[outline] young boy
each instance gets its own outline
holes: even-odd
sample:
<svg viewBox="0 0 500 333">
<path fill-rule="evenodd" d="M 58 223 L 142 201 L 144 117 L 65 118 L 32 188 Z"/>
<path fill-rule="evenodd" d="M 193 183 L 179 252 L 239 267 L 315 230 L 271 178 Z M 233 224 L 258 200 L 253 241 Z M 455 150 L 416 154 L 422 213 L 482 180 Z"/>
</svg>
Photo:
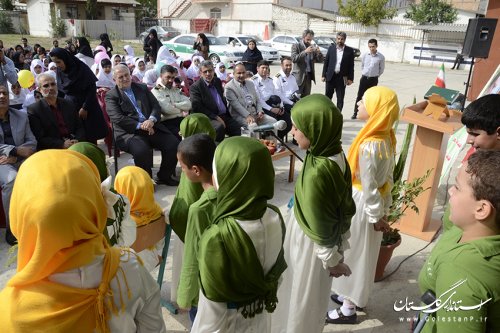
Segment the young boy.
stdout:
<svg viewBox="0 0 500 333">
<path fill-rule="evenodd" d="M 188 214 L 187 226 L 184 244 L 184 255 L 177 298 L 177 303 L 181 309 L 190 309 L 189 314 L 192 322 L 196 314 L 199 290 L 199 284 L 198 279 L 199 271 L 197 257 L 199 239 L 206 227 L 210 225 L 215 212 L 217 197 L 217 193 L 214 188 L 212 182 L 212 163 L 216 146 L 214 141 L 208 134 L 196 134 L 186 138 L 179 144 L 178 149 L 177 157 L 183 172 L 192 183 L 201 183 L 204 190 L 199 200 L 190 206 Z"/>
<path fill-rule="evenodd" d="M 462 123 L 466 126 L 468 134 L 467 143 L 471 145 L 471 149 L 467 154 L 464 161 L 468 159 L 472 153 L 480 149 L 500 151 L 500 95 L 490 94 L 482 97 L 469 104 L 462 114 Z M 449 221 L 450 208 L 449 205 L 443 217 L 443 231 L 449 230 L 453 224 Z"/>
<path fill-rule="evenodd" d="M 422 332 L 450 333 L 455 332 L 500 332 L 500 260 L 500 183 L 497 178 L 500 171 L 500 151 L 488 150 L 478 150 L 461 167 L 456 178 L 456 183 L 449 191 L 451 212 L 450 216 L 453 226 L 440 239 L 430 254 L 419 275 L 419 285 L 422 293 L 430 290 L 442 302 L 426 323 Z"/>
</svg>

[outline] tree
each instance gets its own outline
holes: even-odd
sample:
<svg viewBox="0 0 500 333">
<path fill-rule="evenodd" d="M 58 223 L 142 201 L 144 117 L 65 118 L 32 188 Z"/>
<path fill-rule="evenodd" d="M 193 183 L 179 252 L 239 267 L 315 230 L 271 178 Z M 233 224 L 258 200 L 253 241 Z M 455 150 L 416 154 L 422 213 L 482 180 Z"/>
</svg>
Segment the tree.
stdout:
<svg viewBox="0 0 500 333">
<path fill-rule="evenodd" d="M 141 5 L 141 9 L 136 11 L 136 17 L 137 19 L 141 19 L 145 17 L 153 18 L 157 17 L 157 1 L 155 0 L 137 0 L 140 4 Z"/>
<path fill-rule="evenodd" d="M 396 8 L 390 8 L 386 7 L 388 0 L 347 0 L 344 6 L 342 0 L 337 0 L 339 8 L 339 12 L 341 15 L 349 17 L 351 22 L 355 23 L 359 23 L 365 26 L 378 26 L 382 19 L 390 19 L 394 17 L 397 11 Z"/>
<path fill-rule="evenodd" d="M 87 0 L 86 3 L 85 9 L 86 13 L 86 18 L 90 20 L 93 20 L 97 18 L 97 0 Z"/>
<path fill-rule="evenodd" d="M 10 11 L 14 10 L 14 6 L 12 2 L 12 0 L 0 0 L 0 7 L 5 10 Z"/>
<path fill-rule="evenodd" d="M 406 11 L 405 18 L 409 18 L 417 24 L 423 24 L 430 23 L 434 24 L 443 23 L 453 23 L 457 18 L 458 13 L 456 9 L 450 4 L 449 4 L 443 0 L 423 0 L 418 4 L 411 4 L 409 10 Z"/>
<path fill-rule="evenodd" d="M 1 12 L 0 13 L 0 33 L 3 34 L 10 34 L 15 33 L 15 30 L 12 21 L 10 17 L 7 13 Z"/>
</svg>

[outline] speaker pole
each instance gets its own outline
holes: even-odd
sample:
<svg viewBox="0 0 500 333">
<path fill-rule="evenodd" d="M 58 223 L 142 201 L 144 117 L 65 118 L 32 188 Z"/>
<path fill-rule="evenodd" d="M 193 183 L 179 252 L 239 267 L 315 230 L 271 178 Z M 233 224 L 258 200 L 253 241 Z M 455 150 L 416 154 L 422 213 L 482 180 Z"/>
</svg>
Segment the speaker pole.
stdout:
<svg viewBox="0 0 500 333">
<path fill-rule="evenodd" d="M 466 100 L 467 100 L 467 95 L 469 88 L 472 72 L 475 60 L 474 56 L 473 58 L 472 56 L 467 82 L 466 81 L 465 95 L 462 104 L 461 111 L 463 112 Z"/>
</svg>

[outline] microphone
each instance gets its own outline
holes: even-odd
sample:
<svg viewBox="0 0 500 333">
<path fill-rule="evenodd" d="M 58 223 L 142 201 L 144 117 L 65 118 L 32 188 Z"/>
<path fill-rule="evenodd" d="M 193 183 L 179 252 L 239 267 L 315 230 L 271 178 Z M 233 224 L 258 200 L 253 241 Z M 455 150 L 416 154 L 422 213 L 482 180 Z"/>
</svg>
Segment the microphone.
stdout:
<svg viewBox="0 0 500 333">
<path fill-rule="evenodd" d="M 287 125 L 285 121 L 284 120 L 280 120 L 272 124 L 267 124 L 259 126 L 249 126 L 249 130 L 253 132 L 263 132 L 277 130 L 282 130 L 286 129 Z"/>
</svg>

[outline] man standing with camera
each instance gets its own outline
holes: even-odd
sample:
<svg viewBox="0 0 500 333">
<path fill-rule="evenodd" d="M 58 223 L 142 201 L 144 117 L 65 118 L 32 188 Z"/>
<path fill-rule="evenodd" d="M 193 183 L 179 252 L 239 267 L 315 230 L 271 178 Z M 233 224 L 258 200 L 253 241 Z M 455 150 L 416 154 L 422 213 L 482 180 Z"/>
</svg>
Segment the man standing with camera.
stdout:
<svg viewBox="0 0 500 333">
<path fill-rule="evenodd" d="M 338 31 L 336 39 L 336 44 L 332 44 L 328 49 L 326 57 L 324 62 L 322 76 L 322 82 L 326 81 L 325 94 L 330 100 L 333 96 L 335 91 L 337 95 L 337 101 L 336 106 L 342 111 L 344 102 L 345 88 L 353 83 L 354 77 L 354 50 L 348 46 L 345 45 L 346 33 Z"/>
<path fill-rule="evenodd" d="M 310 95 L 311 91 L 312 81 L 315 81 L 314 63 L 323 61 L 323 56 L 320 51 L 319 47 L 311 44 L 315 33 L 309 29 L 305 29 L 302 35 L 303 39 L 299 43 L 292 45 L 291 52 L 291 57 L 295 67 L 294 73 L 299 87 L 299 91 L 302 97 Z"/>
</svg>

